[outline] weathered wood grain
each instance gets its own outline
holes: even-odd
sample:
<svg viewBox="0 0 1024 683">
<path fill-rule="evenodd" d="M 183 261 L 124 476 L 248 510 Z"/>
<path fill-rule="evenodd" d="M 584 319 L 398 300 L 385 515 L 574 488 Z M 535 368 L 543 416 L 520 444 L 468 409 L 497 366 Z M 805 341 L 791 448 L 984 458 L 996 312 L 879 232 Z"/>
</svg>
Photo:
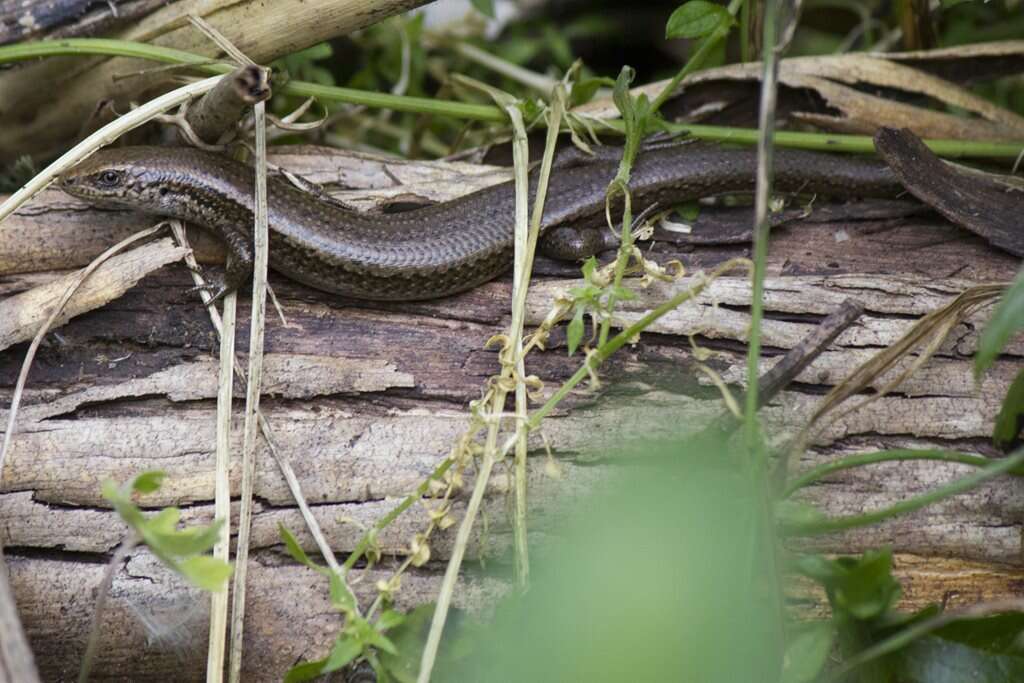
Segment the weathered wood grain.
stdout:
<svg viewBox="0 0 1024 683">
<path fill-rule="evenodd" d="M 119 298 L 73 319 L 49 335 L 33 369 L 0 496 L 0 514 L 15 593 L 44 678 L 63 681 L 76 671 L 102 566 L 123 535 L 123 526 L 99 496 L 100 483 L 157 467 L 169 473 L 163 489 L 142 501 L 146 506 L 181 505 L 187 521 L 207 521 L 212 513 L 216 340 L 202 307 L 185 291 L 192 283 L 181 264 L 171 264 L 146 277 Z M 354 548 L 364 530 L 421 481 L 446 454 L 467 424 L 467 405 L 497 370 L 496 353 L 483 343 L 507 325 L 510 285 L 506 278 L 445 300 L 386 304 L 341 300 L 273 276 L 271 280 L 288 322 L 268 317 L 264 410 L 334 550 L 343 556 Z M 859 219 L 855 203 L 774 229 L 765 299 L 765 364 L 792 346 L 847 297 L 859 300 L 867 312 L 763 411 L 765 425 L 779 442 L 793 434 L 814 410 L 822 394 L 926 314 L 974 283 L 1011 280 L 1019 264 L 932 216 Z M 713 353 L 705 362 L 738 392 L 742 387 L 750 285 L 740 276 L 720 279 L 697 300 L 668 316 L 603 367 L 600 391 L 577 390 L 543 425 L 562 476 L 550 478 L 541 438 L 530 441 L 531 544 L 537 554 L 556 538 L 561 511 L 600 481 L 615 481 L 617 468 L 606 460 L 617 444 L 634 437 L 694 432 L 723 409 L 717 391 L 697 369 L 691 340 Z M 890 544 L 897 553 L 907 608 L 948 598 L 955 604 L 1020 594 L 1022 482 L 1007 478 L 887 524 L 803 543 L 802 547 L 842 553 Z M 802 470 L 837 457 L 880 448 L 945 446 L 996 457 L 988 439 L 1002 396 L 1024 361 L 1024 339 L 1015 339 L 990 373 L 975 384 L 970 361 L 986 313 L 980 312 L 959 327 L 931 361 L 895 393 L 822 427 L 794 469 Z M 297 659 L 323 655 L 338 624 L 319 576 L 293 565 L 284 555 L 276 525 L 287 525 L 310 552 L 315 550 L 273 461 L 262 452 L 257 479 L 245 680 L 275 680 Z M 139 550 L 118 576 L 96 680 L 200 680 L 206 605 L 190 610 L 195 598 Z M 124 212 L 92 212 L 51 191 L 0 227 L 0 295 L 9 296 L 44 284 L 151 221 Z M 917 461 L 839 472 L 803 493 L 829 515 L 852 514 L 887 505 L 962 475 L 962 466 Z M 319 181 L 370 190 L 367 207 L 398 199 L 441 199 L 480 170 L 447 165 L 437 183 L 429 183 L 429 165 L 351 162 L 313 152 L 290 156 L 288 166 L 320 170 Z M 488 530 L 473 537 L 469 557 L 486 554 L 490 568 L 506 564 L 512 539 L 505 515 L 509 475 L 500 467 L 486 503 Z M 747 246 L 709 241 L 696 244 L 660 241 L 649 250 L 655 260 L 681 259 L 693 274 L 746 251 Z M 454 537 L 451 528 L 431 540 L 432 562 L 408 577 L 398 595 L 400 608 L 431 600 Z M 528 325 L 540 322 L 558 291 L 574 285 L 578 266 L 540 260 L 528 305 Z M 566 356 L 564 329 L 558 328 L 545 351 L 530 356 L 526 370 L 543 378 L 548 395 L 579 366 L 582 358 Z M 386 558 L 403 557 L 426 516 L 416 505 L 378 538 Z M 629 322 L 693 280 L 651 288 L 623 306 L 615 325 Z M 178 636 L 153 636 L 128 602 L 143 610 L 186 615 Z M 505 588 L 498 579 L 467 579 L 459 603 L 482 608 Z M 8 402 L 25 346 L 22 342 L 0 353 L 0 400 Z M 798 584 L 794 593 L 813 614 L 823 603 Z M 205 260 L 216 262 L 220 248 L 204 237 L 198 244 Z M 383 568 L 358 585 L 366 598 Z M 248 304 L 242 297 L 239 336 L 244 339 Z M 479 182 L 500 180 L 501 171 L 480 174 Z M 706 208 L 707 226 L 717 225 L 715 208 Z"/>
</svg>

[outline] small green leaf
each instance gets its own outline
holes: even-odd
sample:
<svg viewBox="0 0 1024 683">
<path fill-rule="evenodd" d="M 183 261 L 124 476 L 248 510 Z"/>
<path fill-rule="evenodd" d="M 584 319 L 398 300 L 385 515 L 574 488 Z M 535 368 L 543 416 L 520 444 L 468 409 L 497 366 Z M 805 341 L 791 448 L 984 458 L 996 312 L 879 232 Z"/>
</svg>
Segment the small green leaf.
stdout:
<svg viewBox="0 0 1024 683">
<path fill-rule="evenodd" d="M 488 17 L 495 18 L 494 0 L 471 0 L 471 4 L 478 11 Z"/>
<path fill-rule="evenodd" d="M 385 631 L 389 629 L 394 628 L 402 624 L 406 618 L 405 614 L 389 609 L 385 609 L 376 622 L 376 627 L 381 631 Z"/>
<path fill-rule="evenodd" d="M 101 488 L 101 493 L 104 498 L 112 503 L 116 504 L 127 500 L 116 483 L 110 479 L 102 481 Z"/>
<path fill-rule="evenodd" d="M 147 519 L 146 523 L 146 527 L 150 530 L 156 533 L 170 533 L 174 532 L 180 519 L 180 510 L 175 507 L 167 507 Z"/>
<path fill-rule="evenodd" d="M 279 523 L 279 533 L 285 544 L 287 551 L 292 558 L 308 567 L 326 575 L 330 572 L 328 569 L 319 565 L 312 561 L 301 547 L 294 536 L 283 524 Z"/>
<path fill-rule="evenodd" d="M 683 220 L 690 222 L 694 221 L 699 217 L 701 209 L 699 202 L 695 201 L 691 201 L 675 205 L 675 210 Z"/>
<path fill-rule="evenodd" d="M 616 298 L 622 301 L 634 300 L 637 297 L 634 291 L 627 287 L 619 285 L 621 286 L 613 286 L 609 288 Z"/>
<path fill-rule="evenodd" d="M 588 282 L 592 281 L 594 275 L 597 267 L 597 260 L 593 255 L 587 258 L 582 267 L 582 272 L 584 279 Z"/>
<path fill-rule="evenodd" d="M 345 583 L 339 575 L 331 571 L 329 576 L 330 584 L 330 592 L 331 602 L 334 607 L 339 610 L 347 613 L 355 611 L 356 602 L 355 598 Z"/>
<path fill-rule="evenodd" d="M 148 494 L 157 491 L 166 477 L 166 473 L 162 471 L 148 471 L 140 474 L 134 479 L 131 486 L 132 490 L 140 494 Z"/>
<path fill-rule="evenodd" d="M 582 339 L 584 331 L 584 317 L 585 309 L 581 306 L 577 306 L 574 316 L 567 327 L 567 334 L 568 354 L 573 355 L 578 347 Z"/>
<path fill-rule="evenodd" d="M 848 616 L 858 620 L 870 620 L 884 616 L 900 595 L 902 586 L 891 574 L 892 555 L 890 549 L 866 551 L 861 557 L 843 557 L 829 559 L 816 555 L 801 556 L 796 562 L 796 567 L 799 572 L 821 583 L 825 588 L 834 612 L 838 615 Z"/>
<path fill-rule="evenodd" d="M 859 558 L 839 558 L 840 562 L 847 565 L 848 575 L 834 587 L 835 606 L 851 614 L 857 619 L 865 620 L 881 616 L 894 604 L 901 591 L 901 586 L 891 574 L 891 550 L 886 549 L 879 551 L 867 551 Z"/>
<path fill-rule="evenodd" d="M 578 106 L 591 101 L 599 89 L 604 85 L 612 85 L 614 82 L 606 78 L 584 78 L 573 83 L 569 99 L 572 107 Z"/>
<path fill-rule="evenodd" d="M 159 531 L 148 529 L 142 530 L 143 536 L 147 542 L 153 549 L 174 557 L 187 557 L 203 553 L 212 548 L 218 541 L 223 520 L 218 520 L 211 525 L 200 527 L 189 527 L 181 530 Z"/>
<path fill-rule="evenodd" d="M 633 106 L 633 99 L 629 92 L 629 87 L 635 77 L 635 70 L 627 65 L 624 65 L 621 69 L 613 88 L 613 101 L 624 120 L 635 118 L 635 112 Z"/>
<path fill-rule="evenodd" d="M 975 356 L 975 377 L 979 376 L 986 371 L 1013 335 L 1024 327 L 1024 268 L 1017 276 L 996 307 L 981 336 L 978 350 Z"/>
<path fill-rule="evenodd" d="M 397 649 L 390 639 L 375 629 L 374 629 L 368 634 L 367 643 L 382 651 L 395 656 L 399 655 Z"/>
<path fill-rule="evenodd" d="M 703 37 L 711 33 L 723 23 L 728 24 L 732 22 L 732 17 L 724 7 L 705 0 L 689 0 L 673 12 L 666 25 L 666 39 L 672 39 L 685 38 L 690 39 Z"/>
<path fill-rule="evenodd" d="M 578 302 L 581 303 L 596 300 L 597 296 L 601 294 L 602 290 L 600 288 L 593 285 L 583 285 L 585 286 L 571 288 L 569 291 L 570 296 Z"/>
<path fill-rule="evenodd" d="M 1017 375 L 1011 384 L 1003 401 L 1000 412 L 996 419 L 993 435 L 993 440 L 996 446 L 1005 449 L 1010 447 L 1024 428 L 1024 368 Z"/>
<path fill-rule="evenodd" d="M 834 632 L 831 622 L 822 621 L 802 624 L 788 642 L 783 662 L 783 671 L 780 683 L 809 683 L 816 680 L 826 663 L 832 647 Z"/>
<path fill-rule="evenodd" d="M 327 659 L 325 659 L 301 663 L 289 669 L 284 678 L 284 683 L 301 683 L 315 679 L 323 673 Z"/>
<path fill-rule="evenodd" d="M 362 653 L 363 649 L 363 645 L 354 638 L 343 636 L 339 636 L 334 645 L 327 659 L 323 661 L 321 672 L 326 673 L 337 671 L 352 661 Z"/>
<path fill-rule="evenodd" d="M 225 588 L 227 579 L 231 576 L 233 569 L 231 564 L 209 555 L 199 555 L 182 560 L 178 565 L 178 571 L 194 585 L 208 591 L 217 592 Z"/>
</svg>

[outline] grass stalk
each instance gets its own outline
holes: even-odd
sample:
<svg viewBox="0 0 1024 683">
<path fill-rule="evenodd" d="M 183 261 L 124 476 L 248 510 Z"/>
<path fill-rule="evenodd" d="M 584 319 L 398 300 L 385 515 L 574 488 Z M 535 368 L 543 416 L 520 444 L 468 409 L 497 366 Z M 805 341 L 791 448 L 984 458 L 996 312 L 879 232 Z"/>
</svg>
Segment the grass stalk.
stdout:
<svg viewBox="0 0 1024 683">
<path fill-rule="evenodd" d="M 254 263 L 253 288 L 250 323 L 249 363 L 244 428 L 241 498 L 232 603 L 232 625 L 229 670 L 229 682 L 239 683 L 241 675 L 242 653 L 248 552 L 256 462 L 256 446 L 258 437 L 259 409 L 263 356 L 266 298 L 266 283 L 268 264 L 268 220 L 266 164 L 266 136 L 265 103 L 261 101 L 254 106 L 255 120 L 256 175 L 255 190 Z"/>
</svg>

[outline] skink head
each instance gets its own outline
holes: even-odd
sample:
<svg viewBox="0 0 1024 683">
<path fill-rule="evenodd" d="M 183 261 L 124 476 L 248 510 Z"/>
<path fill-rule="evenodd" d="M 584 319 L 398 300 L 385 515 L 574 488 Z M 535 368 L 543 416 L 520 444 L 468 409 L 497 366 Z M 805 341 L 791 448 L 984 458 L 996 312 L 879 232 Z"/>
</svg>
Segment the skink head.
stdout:
<svg viewBox="0 0 1024 683">
<path fill-rule="evenodd" d="M 58 183 L 65 192 L 96 205 L 136 208 L 147 208 L 151 212 L 169 202 L 170 180 L 159 166 L 153 164 L 153 159 L 160 159 L 159 150 L 152 148 L 103 149 L 60 176 Z"/>
</svg>

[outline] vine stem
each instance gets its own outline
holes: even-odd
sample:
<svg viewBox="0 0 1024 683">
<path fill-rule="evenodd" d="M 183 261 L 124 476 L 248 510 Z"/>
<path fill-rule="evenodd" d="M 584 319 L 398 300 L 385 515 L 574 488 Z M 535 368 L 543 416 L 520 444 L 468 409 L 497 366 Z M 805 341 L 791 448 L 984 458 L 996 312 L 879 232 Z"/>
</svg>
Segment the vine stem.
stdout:
<svg viewBox="0 0 1024 683">
<path fill-rule="evenodd" d="M 888 462 L 919 460 L 937 461 L 961 464 L 977 467 L 985 467 L 991 464 L 991 460 L 982 456 L 943 450 L 924 450 L 894 449 L 854 455 L 831 461 L 812 469 L 790 482 L 783 493 L 783 498 L 788 498 L 801 489 L 835 472 L 863 466 Z"/>
<path fill-rule="evenodd" d="M 863 514 L 815 521 L 797 525 L 784 529 L 783 533 L 790 536 L 813 536 L 837 532 L 878 523 L 894 517 L 909 513 L 945 499 L 968 491 L 991 479 L 1020 467 L 1024 462 L 1024 448 L 1018 450 L 1009 457 L 999 460 L 994 464 L 968 476 L 963 477 L 930 492 L 916 496 L 883 509 Z"/>
<path fill-rule="evenodd" d="M 236 67 L 225 63 L 212 62 L 206 57 L 183 51 L 128 41 L 110 39 L 77 38 L 60 40 L 28 42 L 0 47 L 0 64 L 50 56 L 97 55 L 131 57 L 172 64 L 181 64 L 206 74 L 224 74 Z M 279 89 L 283 93 L 306 97 L 314 96 L 327 101 L 341 102 L 397 111 L 448 116 L 456 118 L 495 123 L 507 121 L 503 111 L 497 106 L 397 95 L 297 81 L 291 81 Z M 862 135 L 832 134 L 780 131 L 775 134 L 775 146 L 833 152 L 874 153 L 872 137 Z M 1016 160 L 1022 151 L 1022 142 L 992 142 L 945 139 L 929 139 L 923 141 L 934 153 L 946 158 L 984 158 Z M 757 129 L 664 122 L 666 130 L 702 140 L 743 144 L 756 144 Z M 623 133 L 621 120 L 603 120 L 599 121 L 605 130 L 619 134 Z M 668 100 L 674 88 L 663 88 L 656 99 Z"/>
</svg>

